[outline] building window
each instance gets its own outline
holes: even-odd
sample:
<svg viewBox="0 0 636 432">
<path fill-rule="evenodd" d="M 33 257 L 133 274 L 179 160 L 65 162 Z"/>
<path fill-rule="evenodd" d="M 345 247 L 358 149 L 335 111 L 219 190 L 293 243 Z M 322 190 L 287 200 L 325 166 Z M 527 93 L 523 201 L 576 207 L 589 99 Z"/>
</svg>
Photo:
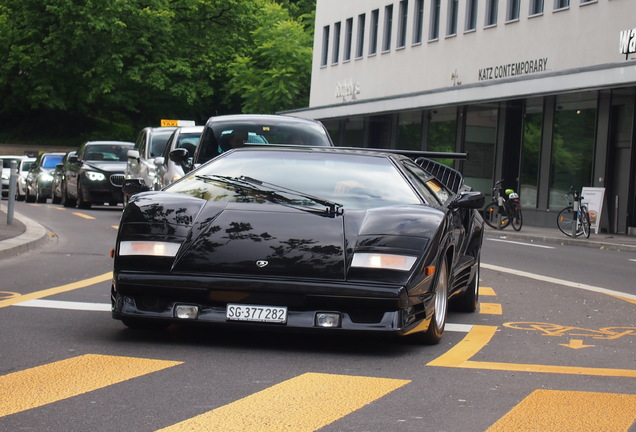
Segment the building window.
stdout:
<svg viewBox="0 0 636 432">
<path fill-rule="evenodd" d="M 543 14 L 544 8 L 544 0 L 531 0 L 530 3 L 530 7 L 529 14 L 530 16 L 535 15 Z"/>
<path fill-rule="evenodd" d="M 398 114 L 398 118 L 396 144 L 396 148 L 400 149 L 415 150 L 421 150 L 422 132 L 422 111 L 411 111 L 409 112 L 403 112 Z"/>
<path fill-rule="evenodd" d="M 414 19 L 413 34 L 413 44 L 418 44 L 422 42 L 423 27 L 424 11 L 424 0 L 416 0 L 415 13 Z"/>
<path fill-rule="evenodd" d="M 430 25 L 429 40 L 435 40 L 439 38 L 439 30 L 440 12 L 441 0 L 431 0 L 431 12 Z"/>
<path fill-rule="evenodd" d="M 486 16 L 485 27 L 497 25 L 498 4 L 498 0 L 487 0 Z"/>
<path fill-rule="evenodd" d="M 328 26 L 324 26 L 323 29 L 322 54 L 321 52 L 321 66 L 326 66 L 328 62 L 328 51 L 330 35 L 330 27 Z"/>
<path fill-rule="evenodd" d="M 527 99 L 524 116 L 523 133 L 523 139 L 521 153 L 521 161 L 519 182 L 520 186 L 520 198 L 522 207 L 537 208 L 538 187 L 542 138 L 543 110 L 543 98 Z"/>
<path fill-rule="evenodd" d="M 555 10 L 567 8 L 570 6 L 570 0 L 554 0 L 554 8 Z"/>
<path fill-rule="evenodd" d="M 456 152 L 457 126 L 457 108 L 453 107 L 443 108 L 435 109 L 428 112 L 428 121 L 425 150 L 436 152 Z M 438 160 L 452 167 L 453 163 L 451 159 Z"/>
<path fill-rule="evenodd" d="M 391 48 L 392 25 L 393 21 L 393 5 L 387 5 L 385 8 L 384 26 L 384 30 L 383 45 L 382 47 L 385 52 L 390 50 Z"/>
<path fill-rule="evenodd" d="M 447 36 L 455 35 L 457 32 L 458 8 L 458 0 L 448 0 L 448 13 L 447 32 Z"/>
<path fill-rule="evenodd" d="M 379 20 L 379 10 L 378 9 L 371 11 L 371 26 L 370 30 L 369 51 L 369 55 L 373 55 L 377 53 L 378 32 Z"/>
<path fill-rule="evenodd" d="M 595 3 L 599 0 L 580 0 L 581 4 L 591 3 Z"/>
<path fill-rule="evenodd" d="M 356 51 L 356 58 L 360 58 L 363 57 L 364 49 L 365 25 L 366 23 L 366 14 L 362 14 L 358 16 L 357 42 Z"/>
<path fill-rule="evenodd" d="M 557 210 L 568 205 L 565 195 L 572 185 L 575 190 L 579 190 L 584 186 L 592 185 L 592 175 L 597 109 L 597 96 L 596 92 L 561 95 L 557 96 L 554 117 L 550 174 L 549 199 L 549 208 Z"/>
<path fill-rule="evenodd" d="M 341 24 L 342 23 L 338 22 L 334 24 L 333 44 L 332 53 L 332 64 L 336 64 L 339 62 L 340 38 L 341 28 Z"/>
<path fill-rule="evenodd" d="M 399 7 L 399 19 L 398 36 L 397 47 L 401 48 L 405 47 L 406 43 L 407 24 L 408 12 L 408 0 L 401 0 Z"/>
<path fill-rule="evenodd" d="M 467 5 L 466 14 L 465 31 L 475 30 L 477 25 L 478 1 L 479 0 L 468 0 L 466 4 Z"/>
<path fill-rule="evenodd" d="M 497 140 L 499 106 L 496 102 L 492 104 L 474 105 L 466 107 L 465 122 L 464 151 L 474 156 L 465 161 L 463 168 L 466 183 L 478 190 L 485 191 L 491 191 L 493 171 L 494 173 L 495 152 Z"/>
<path fill-rule="evenodd" d="M 519 20 L 520 14 L 520 0 L 508 0 L 507 21 L 514 21 Z"/>
<path fill-rule="evenodd" d="M 345 41 L 343 57 L 343 61 L 348 61 L 351 59 L 352 43 L 353 19 L 354 18 L 350 18 L 346 20 L 345 27 Z"/>
</svg>

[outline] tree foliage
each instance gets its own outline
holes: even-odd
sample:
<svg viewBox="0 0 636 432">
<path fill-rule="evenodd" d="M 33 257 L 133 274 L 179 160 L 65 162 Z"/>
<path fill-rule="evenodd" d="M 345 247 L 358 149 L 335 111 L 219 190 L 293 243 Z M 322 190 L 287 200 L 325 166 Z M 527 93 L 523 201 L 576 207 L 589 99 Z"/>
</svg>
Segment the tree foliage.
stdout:
<svg viewBox="0 0 636 432">
<path fill-rule="evenodd" d="M 193 119 L 202 122 L 211 115 L 242 111 L 275 111 L 301 106 L 306 102 L 309 85 L 313 23 L 307 21 L 315 6 L 315 0 L 285 1 L 263 0 L 3 0 L 0 11 L 0 115 L 26 118 L 34 113 L 51 112 L 127 123 L 139 127 L 157 124 L 160 118 L 172 117 Z"/>
</svg>

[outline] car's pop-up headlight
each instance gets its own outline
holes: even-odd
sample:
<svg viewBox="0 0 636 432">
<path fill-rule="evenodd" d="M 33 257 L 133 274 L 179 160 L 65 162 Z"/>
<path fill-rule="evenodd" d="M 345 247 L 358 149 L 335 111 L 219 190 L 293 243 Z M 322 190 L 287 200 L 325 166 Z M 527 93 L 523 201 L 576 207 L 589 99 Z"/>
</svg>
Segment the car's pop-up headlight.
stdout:
<svg viewBox="0 0 636 432">
<path fill-rule="evenodd" d="M 415 256 L 391 254 L 379 253 L 374 253 L 356 252 L 353 257 L 352 267 L 372 268 L 377 269 L 391 270 L 410 271 L 417 259 Z"/>
<path fill-rule="evenodd" d="M 146 256 L 169 257 L 174 257 L 179 249 L 180 245 L 179 243 L 175 243 L 154 241 L 120 241 L 119 254 L 121 256 L 126 256 L 139 255 Z"/>
</svg>

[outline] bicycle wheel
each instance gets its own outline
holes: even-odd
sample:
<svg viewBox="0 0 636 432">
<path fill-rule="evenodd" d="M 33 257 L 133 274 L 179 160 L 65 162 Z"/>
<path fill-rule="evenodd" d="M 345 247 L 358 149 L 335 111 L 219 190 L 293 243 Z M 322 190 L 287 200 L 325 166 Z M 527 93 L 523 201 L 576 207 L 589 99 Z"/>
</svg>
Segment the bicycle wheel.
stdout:
<svg viewBox="0 0 636 432">
<path fill-rule="evenodd" d="M 515 206 L 512 210 L 512 217 L 510 221 L 512 228 L 516 231 L 520 231 L 523 223 L 522 212 L 521 208 L 519 206 Z"/>
<path fill-rule="evenodd" d="M 581 210 L 580 213 L 580 225 L 582 229 L 582 231 L 586 238 L 590 237 L 591 224 L 589 214 L 587 210 Z"/>
<path fill-rule="evenodd" d="M 560 231 L 567 236 L 572 237 L 572 227 L 575 222 L 575 214 L 572 206 L 569 206 L 560 211 L 557 217 L 557 225 Z"/>
<path fill-rule="evenodd" d="M 507 215 L 497 203 L 491 203 L 484 211 L 484 220 L 486 224 L 495 229 L 502 229 L 507 227 L 510 223 L 510 219 Z"/>
</svg>

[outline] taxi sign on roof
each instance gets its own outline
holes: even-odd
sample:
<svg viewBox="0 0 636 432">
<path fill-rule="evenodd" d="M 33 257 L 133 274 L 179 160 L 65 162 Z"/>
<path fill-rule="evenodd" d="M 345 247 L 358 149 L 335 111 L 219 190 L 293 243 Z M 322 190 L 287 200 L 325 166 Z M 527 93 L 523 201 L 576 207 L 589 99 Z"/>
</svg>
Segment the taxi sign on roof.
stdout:
<svg viewBox="0 0 636 432">
<path fill-rule="evenodd" d="M 179 120 L 161 119 L 161 127 L 172 127 L 185 126 L 187 127 L 191 126 L 195 126 L 195 121 L 189 120 Z"/>
</svg>

